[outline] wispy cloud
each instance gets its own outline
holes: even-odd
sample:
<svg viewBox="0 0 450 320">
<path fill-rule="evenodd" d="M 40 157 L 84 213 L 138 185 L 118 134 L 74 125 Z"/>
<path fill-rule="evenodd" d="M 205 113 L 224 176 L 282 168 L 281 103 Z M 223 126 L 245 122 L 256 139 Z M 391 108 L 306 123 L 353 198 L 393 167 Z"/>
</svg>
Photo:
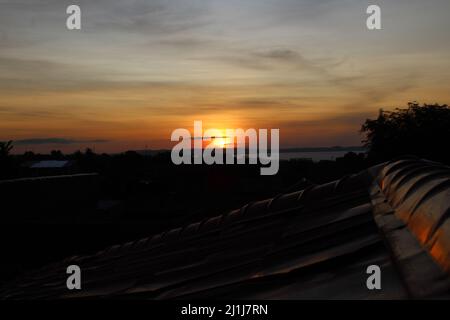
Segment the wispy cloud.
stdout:
<svg viewBox="0 0 450 320">
<path fill-rule="evenodd" d="M 67 145 L 85 143 L 104 143 L 111 142 L 108 140 L 99 139 L 87 140 L 72 139 L 64 138 L 32 138 L 30 139 L 26 139 L 18 140 L 14 141 L 14 144 L 21 145 L 41 145 L 52 144 Z"/>
<path fill-rule="evenodd" d="M 74 32 L 65 29 L 66 7 L 70 2 L 58 0 L 0 0 L 0 136 L 32 139 L 19 141 L 32 145 L 57 143 L 65 145 L 96 141 L 82 140 L 86 137 L 111 138 L 114 144 L 121 139 L 134 139 L 164 140 L 167 131 L 180 126 L 179 122 L 205 118 L 220 126 L 225 124 L 253 127 L 261 125 L 284 128 L 291 139 L 301 136 L 313 142 L 317 136 L 333 141 L 338 132 L 343 141 L 355 133 L 364 117 L 375 114 L 379 107 L 401 105 L 410 99 L 448 102 L 450 95 L 447 87 L 450 80 L 450 43 L 448 39 L 450 2 L 446 0 L 416 0 L 380 1 L 383 17 L 383 30 L 369 33 L 365 27 L 365 9 L 370 1 L 364 0 L 132 0 L 77 0 L 82 9 L 82 30 Z"/>
</svg>

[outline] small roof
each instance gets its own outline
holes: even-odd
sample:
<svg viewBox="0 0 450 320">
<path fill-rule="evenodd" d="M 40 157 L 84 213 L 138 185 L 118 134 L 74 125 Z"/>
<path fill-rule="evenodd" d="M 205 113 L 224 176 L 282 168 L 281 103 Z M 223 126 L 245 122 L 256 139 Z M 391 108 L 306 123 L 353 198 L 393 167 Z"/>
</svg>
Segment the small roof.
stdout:
<svg viewBox="0 0 450 320">
<path fill-rule="evenodd" d="M 66 166 L 69 162 L 68 160 L 44 160 L 35 163 L 30 166 L 30 168 L 61 168 Z"/>
</svg>

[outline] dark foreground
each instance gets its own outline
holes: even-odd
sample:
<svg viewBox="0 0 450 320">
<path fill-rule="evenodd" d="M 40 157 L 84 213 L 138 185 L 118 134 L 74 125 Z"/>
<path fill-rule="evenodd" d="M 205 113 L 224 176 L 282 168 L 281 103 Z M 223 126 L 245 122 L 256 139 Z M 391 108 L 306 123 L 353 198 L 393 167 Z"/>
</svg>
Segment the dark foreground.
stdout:
<svg viewBox="0 0 450 320">
<path fill-rule="evenodd" d="M 250 203 L 237 210 L 233 210 L 211 218 L 206 218 L 138 240 L 107 248 L 96 253 L 72 257 L 25 274 L 6 284 L 0 290 L 0 297 L 12 299 L 37 299 L 101 297 L 112 298 L 144 298 L 163 299 L 167 298 L 282 299 L 335 299 L 343 298 L 366 299 L 449 298 L 450 282 L 450 229 L 449 211 L 450 169 L 437 163 L 413 159 L 403 159 L 379 165 L 326 184 L 314 184 L 304 187 L 298 186 L 299 191 L 287 192 L 270 199 Z M 83 290 L 68 290 L 66 286 L 66 267 L 74 264 L 80 266 L 83 276 Z M 367 266 L 378 265 L 382 273 L 382 290 L 367 288 Z"/>
</svg>

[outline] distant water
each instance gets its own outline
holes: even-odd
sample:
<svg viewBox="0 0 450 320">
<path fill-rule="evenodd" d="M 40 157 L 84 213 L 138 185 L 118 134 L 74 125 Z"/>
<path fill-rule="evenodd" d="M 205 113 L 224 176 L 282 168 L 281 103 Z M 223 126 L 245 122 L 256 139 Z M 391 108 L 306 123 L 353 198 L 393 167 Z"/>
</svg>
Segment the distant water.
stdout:
<svg viewBox="0 0 450 320">
<path fill-rule="evenodd" d="M 352 148 L 354 149 L 326 150 L 302 151 L 281 150 L 279 154 L 279 160 L 306 159 L 316 162 L 323 160 L 330 160 L 332 161 L 343 156 L 349 152 L 362 153 L 366 151 L 363 149 L 356 149 Z M 163 152 L 171 152 L 168 150 L 158 151 L 151 151 L 151 153 L 148 151 L 137 151 L 143 154 L 155 154 Z M 257 158 L 259 157 L 258 153 L 254 154 L 252 153 L 247 157 L 253 158 Z"/>
<path fill-rule="evenodd" d="M 312 160 L 313 162 L 317 162 L 323 160 L 336 160 L 336 158 L 342 157 L 346 154 L 350 152 L 361 153 L 365 151 L 342 150 L 337 151 L 309 151 L 287 152 L 279 152 L 279 159 L 282 160 L 305 159 Z M 258 154 L 254 155 L 252 153 L 249 157 L 254 158 L 252 157 L 258 158 Z"/>
<path fill-rule="evenodd" d="M 341 150 L 343 151 L 326 151 L 304 152 L 290 152 L 280 153 L 280 160 L 303 159 L 310 159 L 315 162 L 317 162 L 323 160 L 334 160 L 339 157 L 342 157 L 347 153 L 351 151 Z"/>
</svg>

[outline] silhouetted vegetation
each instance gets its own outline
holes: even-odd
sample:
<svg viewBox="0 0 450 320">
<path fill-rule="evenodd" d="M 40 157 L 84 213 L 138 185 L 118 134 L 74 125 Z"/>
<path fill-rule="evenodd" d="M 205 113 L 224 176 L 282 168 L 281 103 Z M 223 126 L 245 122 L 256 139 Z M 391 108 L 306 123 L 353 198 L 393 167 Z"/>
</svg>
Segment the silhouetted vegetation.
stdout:
<svg viewBox="0 0 450 320">
<path fill-rule="evenodd" d="M 8 178 L 11 173 L 12 165 L 12 160 L 10 156 L 11 151 L 13 148 L 13 143 L 12 141 L 2 142 L 0 140 L 0 179 L 4 178 Z"/>
<path fill-rule="evenodd" d="M 450 154 L 446 151 L 450 137 L 450 109 L 447 105 L 431 104 L 420 105 L 416 102 L 408 103 L 408 108 L 402 109 L 399 108 L 394 111 L 388 111 L 380 110 L 378 118 L 373 120 L 369 119 L 364 123 L 361 130 L 366 136 L 365 143 L 369 150 L 368 156 L 371 161 L 377 162 L 389 160 L 396 156 L 407 155 L 414 155 L 423 158 L 437 161 L 445 163 L 450 163 Z"/>
<path fill-rule="evenodd" d="M 9 156 L 10 153 L 13 147 L 12 142 L 13 141 L 8 141 L 6 142 L 0 142 L 0 156 L 1 158 Z"/>
</svg>

